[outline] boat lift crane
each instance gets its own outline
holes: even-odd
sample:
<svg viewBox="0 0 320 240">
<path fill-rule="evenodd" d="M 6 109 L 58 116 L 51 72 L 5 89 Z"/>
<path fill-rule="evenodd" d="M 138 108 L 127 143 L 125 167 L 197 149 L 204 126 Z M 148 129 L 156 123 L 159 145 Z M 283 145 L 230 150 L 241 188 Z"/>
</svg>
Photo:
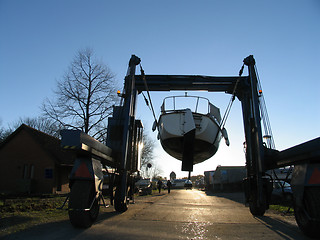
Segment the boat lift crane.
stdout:
<svg viewBox="0 0 320 240">
<path fill-rule="evenodd" d="M 259 94 L 257 74 L 255 66 L 255 60 L 251 54 L 243 62 L 248 68 L 248 76 L 221 77 L 194 75 L 135 75 L 135 67 L 140 64 L 140 59 L 133 54 L 129 62 L 129 73 L 125 78 L 124 91 L 121 95 L 123 99 L 123 105 L 114 107 L 113 117 L 109 118 L 107 146 L 78 131 L 68 130 L 62 131 L 62 147 L 75 149 L 77 156 L 70 178 L 70 185 L 69 214 L 71 223 L 75 226 L 82 227 L 91 226 L 98 214 L 98 204 L 100 197 L 100 189 L 102 174 L 101 163 L 115 169 L 110 186 L 110 198 L 117 211 L 122 212 L 127 210 L 129 200 L 132 196 L 133 174 L 139 170 L 138 148 L 142 138 L 142 126 L 141 121 L 135 119 L 136 102 L 138 94 L 143 91 L 200 90 L 205 90 L 209 92 L 224 92 L 228 94 L 234 94 L 241 102 L 245 135 L 247 176 L 244 181 L 245 187 L 245 199 L 253 216 L 262 216 L 268 208 L 272 189 L 272 183 L 266 172 L 280 167 L 295 165 L 291 184 L 293 189 L 295 216 L 299 227 L 307 236 L 320 236 L 320 230 L 320 179 L 320 137 L 282 151 L 278 151 L 267 147 L 263 141 L 259 100 Z M 112 186 L 116 186 L 115 195 Z"/>
</svg>

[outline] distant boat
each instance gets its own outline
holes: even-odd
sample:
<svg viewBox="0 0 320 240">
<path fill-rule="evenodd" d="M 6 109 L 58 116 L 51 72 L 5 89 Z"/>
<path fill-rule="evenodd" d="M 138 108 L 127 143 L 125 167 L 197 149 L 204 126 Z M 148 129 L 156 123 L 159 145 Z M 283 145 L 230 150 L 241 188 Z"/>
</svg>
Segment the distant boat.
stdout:
<svg viewBox="0 0 320 240">
<path fill-rule="evenodd" d="M 194 164 L 200 163 L 210 158 L 217 152 L 221 138 L 224 137 L 226 141 L 227 145 L 229 145 L 226 129 L 220 129 L 221 117 L 219 108 L 210 103 L 207 98 L 196 96 L 185 96 L 174 96 L 165 98 L 161 107 L 161 114 L 158 121 L 158 125 L 154 124 L 153 129 L 154 131 L 158 127 L 158 137 L 163 148 L 168 154 L 177 159 L 182 161 L 182 171 L 192 171 Z"/>
</svg>

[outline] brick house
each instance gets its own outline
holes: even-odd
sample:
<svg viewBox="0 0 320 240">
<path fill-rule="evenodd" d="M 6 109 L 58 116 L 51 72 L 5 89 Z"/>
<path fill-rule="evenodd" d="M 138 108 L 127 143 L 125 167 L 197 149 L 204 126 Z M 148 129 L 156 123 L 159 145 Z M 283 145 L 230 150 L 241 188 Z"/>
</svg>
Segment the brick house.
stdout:
<svg viewBox="0 0 320 240">
<path fill-rule="evenodd" d="M 23 124 L 19 128 L 4 140 L 0 145 L 0 192 L 7 193 L 62 193 L 69 192 L 68 180 L 68 176 L 72 168 L 74 157 L 72 153 L 63 151 L 60 147 L 60 140 L 56 138 Z"/>
</svg>

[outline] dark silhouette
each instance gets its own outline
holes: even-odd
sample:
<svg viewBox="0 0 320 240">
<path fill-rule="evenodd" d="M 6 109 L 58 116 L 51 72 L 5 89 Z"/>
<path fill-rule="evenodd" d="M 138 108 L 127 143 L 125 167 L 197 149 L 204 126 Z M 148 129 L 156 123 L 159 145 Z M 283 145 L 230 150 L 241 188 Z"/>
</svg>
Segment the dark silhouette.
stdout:
<svg viewBox="0 0 320 240">
<path fill-rule="evenodd" d="M 168 193 L 170 193 L 171 188 L 172 184 L 170 180 L 169 181 L 168 179 L 167 184 Z"/>
<path fill-rule="evenodd" d="M 162 184 L 163 184 L 161 180 L 159 179 L 157 183 L 158 187 L 159 193 L 161 193 Z"/>
</svg>

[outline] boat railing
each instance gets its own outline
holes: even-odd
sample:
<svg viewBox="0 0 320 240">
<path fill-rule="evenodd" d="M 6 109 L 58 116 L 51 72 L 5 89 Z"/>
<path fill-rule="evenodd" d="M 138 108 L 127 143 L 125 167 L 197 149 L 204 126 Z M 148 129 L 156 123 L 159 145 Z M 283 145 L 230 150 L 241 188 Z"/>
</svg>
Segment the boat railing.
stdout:
<svg viewBox="0 0 320 240">
<path fill-rule="evenodd" d="M 165 98 L 161 107 L 161 114 L 167 114 L 169 113 L 183 111 L 188 108 L 194 113 L 195 113 L 212 116 L 220 123 L 221 121 L 220 109 L 212 104 L 207 98 L 198 96 L 189 96 L 185 95 L 183 96 L 170 96 Z"/>
<path fill-rule="evenodd" d="M 210 113 L 211 108 L 210 105 L 212 105 L 208 99 L 203 97 L 197 96 L 187 96 L 183 95 L 185 96 L 170 96 L 165 98 L 161 107 L 161 112 L 162 114 L 166 113 L 175 112 L 189 108 L 193 113 L 197 113 L 206 114 Z"/>
</svg>

